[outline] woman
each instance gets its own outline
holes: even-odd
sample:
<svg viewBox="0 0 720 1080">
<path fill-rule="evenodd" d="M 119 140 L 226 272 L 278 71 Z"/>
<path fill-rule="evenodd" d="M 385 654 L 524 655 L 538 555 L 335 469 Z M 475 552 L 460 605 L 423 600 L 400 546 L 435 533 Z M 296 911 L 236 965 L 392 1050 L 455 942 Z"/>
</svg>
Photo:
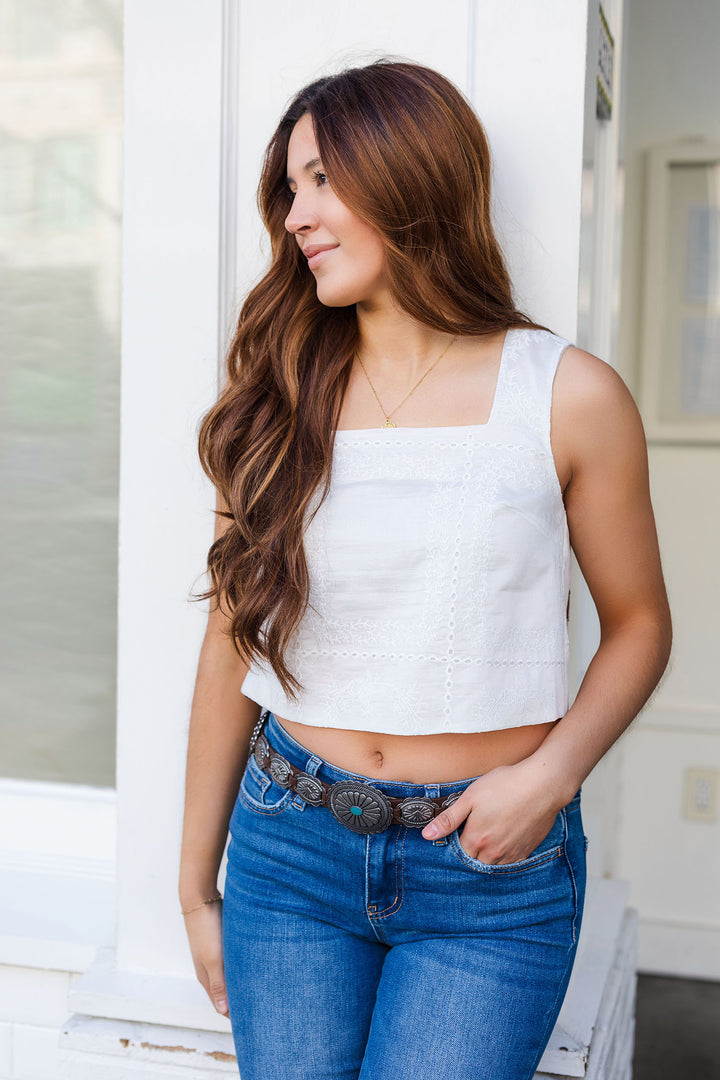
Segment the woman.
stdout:
<svg viewBox="0 0 720 1080">
<path fill-rule="evenodd" d="M 212 601 L 192 706 L 179 896 L 198 977 L 219 1011 L 230 1015 L 242 1080 L 532 1077 L 553 1029 L 572 969 L 582 919 L 586 844 L 580 810 L 581 783 L 645 704 L 669 660 L 671 627 L 650 500 L 644 434 L 631 394 L 610 366 L 518 312 L 490 218 L 490 156 L 481 123 L 460 92 L 439 73 L 415 63 L 383 60 L 312 82 L 293 99 L 270 142 L 263 168 L 258 200 L 272 243 L 271 268 L 246 298 L 228 356 L 228 382 L 200 428 L 200 457 L 218 492 L 216 535 L 208 556 Z M 601 620 L 601 643 L 569 708 L 567 614 L 570 544 L 588 583 Z M 224 902 L 216 883 L 229 825 L 230 836 Z"/>
</svg>

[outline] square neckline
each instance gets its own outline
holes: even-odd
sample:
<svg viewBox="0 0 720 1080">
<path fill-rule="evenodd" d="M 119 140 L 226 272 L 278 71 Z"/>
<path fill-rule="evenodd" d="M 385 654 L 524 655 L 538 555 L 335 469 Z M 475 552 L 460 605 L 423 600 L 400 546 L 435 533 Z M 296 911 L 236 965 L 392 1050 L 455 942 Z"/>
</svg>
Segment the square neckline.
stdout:
<svg viewBox="0 0 720 1080">
<path fill-rule="evenodd" d="M 506 330 L 503 342 L 491 409 L 486 422 L 481 424 L 388 427 L 381 426 L 368 428 L 335 429 L 334 437 L 348 435 L 367 435 L 371 433 L 388 432 L 395 434 L 399 432 L 455 432 L 485 430 L 492 425 L 497 412 L 507 368 L 507 356 L 510 337 L 513 333 L 521 328 L 511 327 Z"/>
</svg>

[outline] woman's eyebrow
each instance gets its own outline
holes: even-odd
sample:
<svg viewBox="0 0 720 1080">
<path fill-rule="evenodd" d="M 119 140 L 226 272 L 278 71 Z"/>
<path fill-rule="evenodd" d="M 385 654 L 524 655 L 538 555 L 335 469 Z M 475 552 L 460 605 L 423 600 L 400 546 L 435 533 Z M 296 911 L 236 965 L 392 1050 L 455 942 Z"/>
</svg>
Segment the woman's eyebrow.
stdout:
<svg viewBox="0 0 720 1080">
<path fill-rule="evenodd" d="M 321 163 L 321 159 L 318 157 L 316 157 L 306 163 L 303 167 L 303 172 L 308 172 L 317 165 Z M 293 182 L 293 178 L 288 175 L 286 178 L 286 182 L 289 183 Z"/>
</svg>

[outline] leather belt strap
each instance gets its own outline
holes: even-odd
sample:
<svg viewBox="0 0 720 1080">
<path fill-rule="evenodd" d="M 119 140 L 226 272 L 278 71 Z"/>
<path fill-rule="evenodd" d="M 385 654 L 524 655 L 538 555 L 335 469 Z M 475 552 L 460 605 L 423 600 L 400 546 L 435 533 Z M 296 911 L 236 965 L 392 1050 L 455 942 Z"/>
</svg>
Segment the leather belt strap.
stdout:
<svg viewBox="0 0 720 1080">
<path fill-rule="evenodd" d="M 326 806 L 340 823 L 353 831 L 365 834 L 380 832 L 394 823 L 416 828 L 422 828 L 456 800 L 463 792 L 458 791 L 444 797 L 412 796 L 408 797 L 390 796 L 364 780 L 343 780 L 330 785 L 294 766 L 271 746 L 267 738 L 258 732 L 262 725 L 260 721 L 252 735 L 250 751 L 260 769 L 268 773 L 280 786 L 291 789 L 312 805 Z"/>
</svg>

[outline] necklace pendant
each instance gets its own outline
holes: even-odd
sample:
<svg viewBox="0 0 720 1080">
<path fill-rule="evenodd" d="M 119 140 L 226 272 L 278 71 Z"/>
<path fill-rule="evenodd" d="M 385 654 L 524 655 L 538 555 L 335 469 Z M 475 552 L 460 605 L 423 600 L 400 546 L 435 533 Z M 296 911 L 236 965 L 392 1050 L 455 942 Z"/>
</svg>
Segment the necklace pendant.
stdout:
<svg viewBox="0 0 720 1080">
<path fill-rule="evenodd" d="M 382 427 L 385 428 L 395 428 L 397 425 L 387 417 Z"/>
</svg>

